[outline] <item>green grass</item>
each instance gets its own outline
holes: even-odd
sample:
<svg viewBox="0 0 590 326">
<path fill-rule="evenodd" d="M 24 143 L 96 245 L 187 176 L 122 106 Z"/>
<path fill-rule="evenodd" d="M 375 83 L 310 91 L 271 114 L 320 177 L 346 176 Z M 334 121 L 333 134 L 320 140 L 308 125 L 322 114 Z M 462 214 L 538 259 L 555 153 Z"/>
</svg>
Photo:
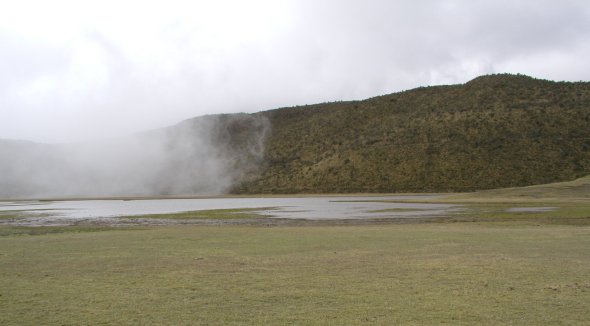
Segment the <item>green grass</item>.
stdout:
<svg viewBox="0 0 590 326">
<path fill-rule="evenodd" d="M 458 223 L 396 224 L 338 226 L 314 225 L 283 227 L 249 226 L 194 226 L 117 228 L 88 226 L 46 227 L 0 226 L 0 325 L 77 324 L 214 324 L 313 325 L 402 324 L 435 325 L 445 324 L 534 325 L 556 324 L 585 325 L 590 318 L 590 206 L 584 199 L 587 194 L 585 178 L 574 182 L 449 196 L 429 201 L 462 204 L 466 209 L 440 221 L 454 221 Z M 144 216 L 148 218 L 197 219 L 256 218 L 255 209 L 231 209 Z M 508 212 L 511 207 L 556 207 L 551 212 Z"/>
<path fill-rule="evenodd" d="M 530 204 L 540 203 L 551 204 L 570 204 L 575 203 L 582 204 L 586 204 L 590 202 L 590 176 L 586 176 L 572 181 L 537 185 L 525 187 L 507 188 L 480 191 L 471 193 L 452 194 L 443 198 L 436 199 L 433 201 L 439 201 L 459 203 L 517 203 L 522 202 Z"/>
<path fill-rule="evenodd" d="M 19 210 L 20 211 L 0 211 L 0 219 L 14 219 L 23 218 L 24 216 L 23 212 Z"/>
<path fill-rule="evenodd" d="M 463 206 L 464 210 L 451 215 L 449 219 L 460 221 L 526 221 L 534 223 L 557 224 L 590 225 L 590 175 L 572 181 L 531 186 L 525 187 L 494 189 L 469 193 L 451 194 L 435 198 L 423 200 L 408 200 L 408 202 L 422 202 L 459 204 Z M 543 212 L 510 212 L 509 209 L 516 207 L 550 207 L 555 209 Z"/>
<path fill-rule="evenodd" d="M 426 325 L 455 324 L 512 324 L 533 325 L 552 324 L 583 325 L 590 319 L 590 228 L 585 226 L 456 223 L 341 227 L 225 227 L 197 226 L 90 232 L 49 233 L 35 236 L 9 235 L 0 238 L 0 325 L 75 324 L 276 324 L 350 325 L 359 324 L 415 324 Z"/>
<path fill-rule="evenodd" d="M 457 221 L 480 221 L 511 222 L 518 221 L 534 223 L 555 224 L 590 225 L 590 204 L 562 203 L 555 205 L 555 203 L 536 203 L 534 204 L 521 202 L 519 203 L 472 203 L 464 205 L 464 210 L 451 215 L 450 218 Z M 516 207 L 523 208 L 528 207 L 532 208 L 541 207 L 550 207 L 553 209 L 546 211 L 531 211 L 517 212 L 508 210 Z"/>
<path fill-rule="evenodd" d="M 0 219 L 13 219 L 22 218 L 23 216 L 18 214 L 10 213 L 2 213 L 4 212 L 0 213 Z"/>
</svg>

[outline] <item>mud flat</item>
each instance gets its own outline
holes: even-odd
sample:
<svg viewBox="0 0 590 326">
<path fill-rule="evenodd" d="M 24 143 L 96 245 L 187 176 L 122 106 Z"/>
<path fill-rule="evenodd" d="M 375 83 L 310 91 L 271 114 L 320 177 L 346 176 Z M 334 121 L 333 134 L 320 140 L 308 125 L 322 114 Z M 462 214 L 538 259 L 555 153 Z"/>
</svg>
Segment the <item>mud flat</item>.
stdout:
<svg viewBox="0 0 590 326">
<path fill-rule="evenodd" d="M 29 226 L 42 225 L 78 225 L 82 224 L 127 225 L 131 224 L 152 225 L 183 224 L 216 224 L 215 219 L 226 224 L 240 224 L 257 222 L 285 224 L 287 220 L 296 221 L 350 221 L 355 220 L 362 221 L 391 219 L 395 220 L 429 218 L 446 216 L 460 209 L 460 205 L 452 204 L 409 202 L 403 202 L 410 200 L 426 200 L 434 197 L 430 195 L 414 195 L 410 196 L 339 196 L 273 197 L 234 197 L 179 199 L 103 200 L 44 201 L 0 202 L 0 223 L 4 224 Z"/>
</svg>

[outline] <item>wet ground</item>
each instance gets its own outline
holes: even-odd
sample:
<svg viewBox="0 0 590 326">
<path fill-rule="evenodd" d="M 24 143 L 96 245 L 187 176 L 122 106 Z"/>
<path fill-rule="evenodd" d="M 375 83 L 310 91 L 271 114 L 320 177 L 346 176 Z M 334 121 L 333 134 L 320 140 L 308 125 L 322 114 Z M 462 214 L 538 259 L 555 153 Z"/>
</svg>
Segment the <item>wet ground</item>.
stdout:
<svg viewBox="0 0 590 326">
<path fill-rule="evenodd" d="M 246 198 L 236 197 L 181 199 L 104 200 L 29 201 L 0 202 L 0 220 L 0 224 L 35 226 L 68 225 L 145 225 L 188 224 L 248 224 L 253 223 L 286 224 L 336 222 L 343 223 L 400 221 L 443 217 L 462 209 L 460 205 L 402 202 L 406 200 L 431 199 L 434 195 L 414 195 L 412 196 L 339 196 L 295 197 L 266 197 Z M 144 218 L 140 216 L 152 214 L 170 214 L 191 211 L 223 209 L 258 209 L 253 211 L 261 217 L 256 219 L 231 219 L 227 220 L 201 219 L 181 220 Z"/>
</svg>

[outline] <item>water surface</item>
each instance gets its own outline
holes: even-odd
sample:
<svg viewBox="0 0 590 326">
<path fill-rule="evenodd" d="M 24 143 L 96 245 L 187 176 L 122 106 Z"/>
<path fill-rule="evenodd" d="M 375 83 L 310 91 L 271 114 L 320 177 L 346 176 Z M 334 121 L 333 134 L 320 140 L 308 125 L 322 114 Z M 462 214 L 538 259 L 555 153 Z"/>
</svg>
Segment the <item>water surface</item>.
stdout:
<svg viewBox="0 0 590 326">
<path fill-rule="evenodd" d="M 30 221 L 43 224 L 75 222 L 82 220 L 98 221 L 139 215 L 175 213 L 190 211 L 221 209 L 252 209 L 261 208 L 256 212 L 266 217 L 282 219 L 331 220 L 354 219 L 397 218 L 411 218 L 437 216 L 444 216 L 458 209 L 458 205 L 400 202 L 404 200 L 433 198 L 431 195 L 417 195 L 413 196 L 337 196 L 297 197 L 259 197 L 255 198 L 233 197 L 186 199 L 153 199 L 131 200 L 90 200 L 56 201 L 0 202 L 0 214 L 17 214 L 22 217 L 18 219 L 0 219 L 0 223 L 21 224 Z"/>
</svg>

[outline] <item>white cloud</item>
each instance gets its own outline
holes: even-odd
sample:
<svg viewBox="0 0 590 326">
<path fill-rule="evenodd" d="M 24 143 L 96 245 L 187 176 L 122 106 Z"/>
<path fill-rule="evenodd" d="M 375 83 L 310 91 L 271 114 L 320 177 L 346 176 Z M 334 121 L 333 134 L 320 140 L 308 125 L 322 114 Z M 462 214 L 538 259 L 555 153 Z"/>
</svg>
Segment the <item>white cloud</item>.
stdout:
<svg viewBox="0 0 590 326">
<path fill-rule="evenodd" d="M 356 1 L 276 1 L 266 0 L 244 1 L 69 1 L 65 0 L 45 1 L 0 1 L 0 134 L 0 138 L 20 138 L 47 141 L 66 141 L 107 137 L 172 124 L 183 119 L 209 113 L 251 111 L 323 101 L 358 99 L 424 85 L 462 82 L 481 74 L 507 71 L 530 74 L 541 78 L 573 80 L 588 79 L 590 68 L 587 62 L 590 40 L 590 4 L 584 1 L 459 1 L 392 1 L 378 0 Z"/>
</svg>

